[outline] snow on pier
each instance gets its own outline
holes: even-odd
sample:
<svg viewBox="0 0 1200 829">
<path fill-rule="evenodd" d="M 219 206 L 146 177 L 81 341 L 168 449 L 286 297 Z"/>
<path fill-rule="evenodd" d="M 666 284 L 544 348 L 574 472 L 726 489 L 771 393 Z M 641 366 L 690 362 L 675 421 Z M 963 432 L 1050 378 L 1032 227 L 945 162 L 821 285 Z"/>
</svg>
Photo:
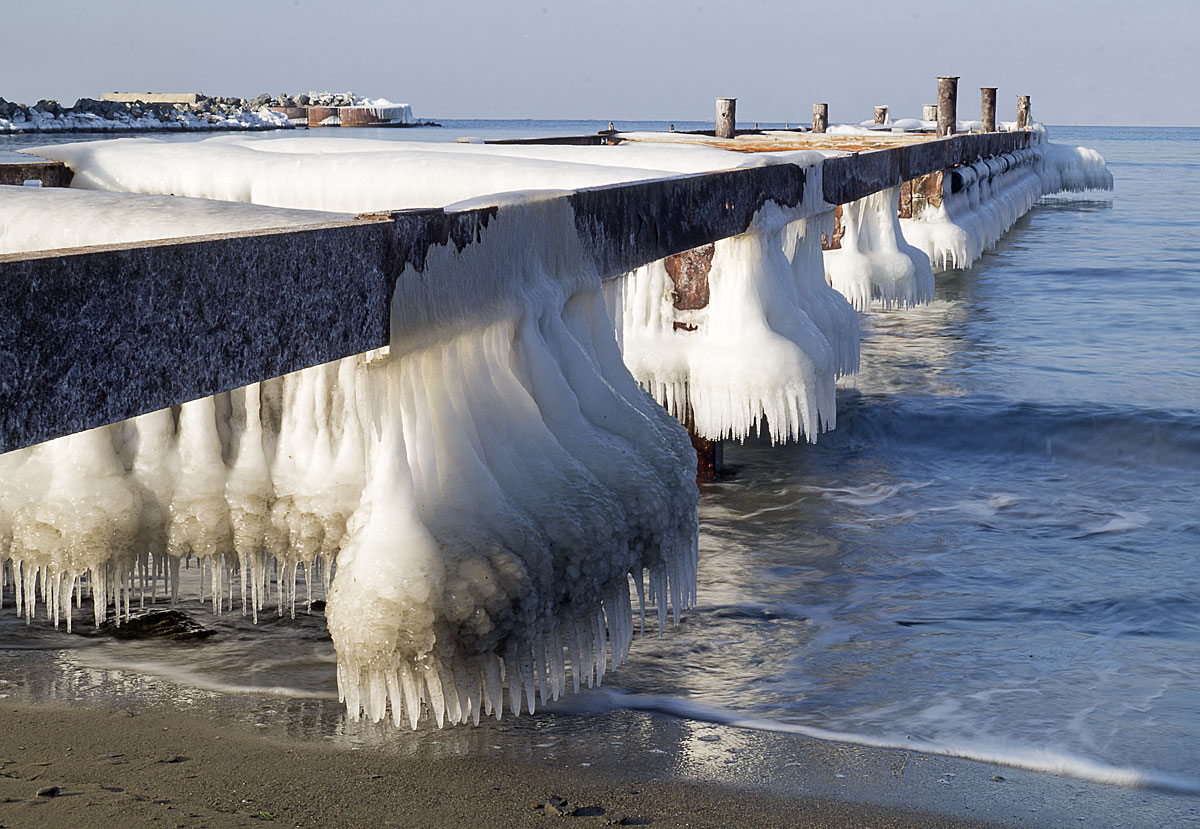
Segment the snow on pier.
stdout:
<svg viewBox="0 0 1200 829">
<path fill-rule="evenodd" d="M 72 603 L 91 593 L 94 622 L 128 613 L 132 595 L 156 583 L 177 591 L 179 562 L 194 556 L 210 564 L 213 610 L 258 614 L 271 599 L 285 613 L 324 578 L 341 692 L 351 715 L 416 724 L 425 711 L 439 724 L 534 707 L 621 664 L 648 606 L 661 626 L 693 604 L 696 584 L 696 456 L 681 421 L 701 440 L 737 439 L 768 427 L 773 440 L 813 440 L 835 422 L 834 379 L 858 369 L 858 311 L 929 301 L 934 267 L 967 266 L 1044 192 L 1112 185 L 1102 159 L 1089 151 L 1056 147 L 1036 128 L 942 138 L 848 130 L 834 136 L 791 133 L 672 141 L 670 136 L 608 133 L 597 146 L 427 145 L 351 139 L 265 140 L 228 137 L 184 144 L 130 139 L 41 148 L 72 171 L 72 189 L 0 187 L 0 355 L 9 367 L 0 388 L 0 569 L 27 617 L 42 603 L 51 619 L 72 624 Z"/>
</svg>

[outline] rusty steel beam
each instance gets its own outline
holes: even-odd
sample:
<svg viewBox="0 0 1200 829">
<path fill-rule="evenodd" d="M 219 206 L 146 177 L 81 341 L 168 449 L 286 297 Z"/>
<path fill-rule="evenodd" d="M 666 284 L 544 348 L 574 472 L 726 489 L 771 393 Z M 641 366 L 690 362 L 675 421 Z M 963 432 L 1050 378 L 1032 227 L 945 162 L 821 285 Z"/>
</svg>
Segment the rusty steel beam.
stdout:
<svg viewBox="0 0 1200 829">
<path fill-rule="evenodd" d="M 842 205 L 838 204 L 834 211 L 834 218 L 832 231 L 829 233 L 821 233 L 821 245 L 823 251 L 830 250 L 841 250 L 841 241 L 845 233 L 845 227 L 843 223 L 843 210 Z"/>
<path fill-rule="evenodd" d="M 901 184 L 899 193 L 898 212 L 898 218 L 913 218 L 913 193 L 915 180 L 908 180 Z"/>
<path fill-rule="evenodd" d="M 309 127 L 333 126 L 322 123 L 332 117 L 338 118 L 338 125 L 340 125 L 340 119 L 339 108 L 335 107 L 326 107 L 310 106 L 306 108 L 307 112 L 307 123 Z"/>
<path fill-rule="evenodd" d="M 715 250 L 715 244 L 709 244 L 666 257 L 664 261 L 666 270 L 673 283 L 673 305 L 676 310 L 697 310 L 707 307 L 710 297 L 710 292 L 708 279 Z M 676 323 L 677 328 L 682 327 L 682 323 Z"/>
</svg>

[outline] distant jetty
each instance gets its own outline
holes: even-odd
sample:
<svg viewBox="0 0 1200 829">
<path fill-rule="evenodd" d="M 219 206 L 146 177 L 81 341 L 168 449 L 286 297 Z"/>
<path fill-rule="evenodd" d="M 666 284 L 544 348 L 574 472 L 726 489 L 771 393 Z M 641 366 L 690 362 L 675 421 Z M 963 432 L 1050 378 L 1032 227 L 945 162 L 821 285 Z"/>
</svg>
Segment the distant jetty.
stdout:
<svg viewBox="0 0 1200 829">
<path fill-rule="evenodd" d="M 201 93 L 142 93 L 114 92 L 103 95 L 100 99 L 80 98 L 72 107 L 65 107 L 55 100 L 41 100 L 31 106 L 0 99 L 0 133 L 195 131 L 247 131 L 285 129 L 314 126 L 440 126 L 434 122 L 416 120 L 409 104 L 397 104 L 385 99 L 360 98 L 352 93 L 311 92 L 295 96 L 264 94 L 252 99 L 207 96 Z"/>
</svg>

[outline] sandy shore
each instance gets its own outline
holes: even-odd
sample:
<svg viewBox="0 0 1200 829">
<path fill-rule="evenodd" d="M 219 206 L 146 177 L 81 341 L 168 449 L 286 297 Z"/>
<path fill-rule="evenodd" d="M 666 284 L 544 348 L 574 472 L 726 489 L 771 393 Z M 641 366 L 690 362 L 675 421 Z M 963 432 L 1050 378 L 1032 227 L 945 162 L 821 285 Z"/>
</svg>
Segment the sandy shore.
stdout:
<svg viewBox="0 0 1200 829">
<path fill-rule="evenodd" d="M 679 781 L 644 762 L 597 768 L 557 762 L 464 756 L 407 758 L 377 747 L 348 750 L 339 746 L 275 737 L 189 715 L 110 709 L 5 704 L 0 710 L 0 824 L 6 827 L 157 826 L 259 826 L 269 823 L 290 826 L 540 826 L 563 819 L 546 807 L 558 797 L 581 809 L 568 826 L 644 825 L 658 827 L 760 826 L 883 827 L 985 826 L 990 824 L 890 808 L 840 802 L 824 797 L 741 791 L 720 784 Z M 37 796 L 46 787 L 59 787 L 58 796 Z"/>
<path fill-rule="evenodd" d="M 1185 800 L 941 757 L 873 749 L 710 726 L 653 715 L 617 711 L 589 724 L 587 717 L 523 718 L 523 726 L 489 725 L 412 734 L 381 729 L 339 738 L 291 737 L 269 724 L 215 719 L 209 711 L 192 714 L 118 703 L 102 707 L 4 702 L 0 702 L 0 827 L 166 826 L 426 826 L 513 827 L 639 825 L 658 827 L 918 827 L 1175 825 L 1189 814 Z M 560 797 L 577 815 L 563 818 L 548 808 Z M 58 787 L 58 796 L 37 796 L 47 787 Z"/>
</svg>

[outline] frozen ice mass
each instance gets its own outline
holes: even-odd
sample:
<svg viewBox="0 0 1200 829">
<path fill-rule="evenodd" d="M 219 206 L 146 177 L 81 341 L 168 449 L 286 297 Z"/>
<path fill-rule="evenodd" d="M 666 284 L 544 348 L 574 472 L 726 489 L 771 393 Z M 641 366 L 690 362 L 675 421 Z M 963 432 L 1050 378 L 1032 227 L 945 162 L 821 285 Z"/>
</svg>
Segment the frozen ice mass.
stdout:
<svg viewBox="0 0 1200 829">
<path fill-rule="evenodd" d="M 177 595 L 180 568 L 199 561 L 214 612 L 290 614 L 313 601 L 313 585 L 324 583 L 340 693 L 351 716 L 418 726 L 425 713 L 439 725 L 522 712 L 601 678 L 625 660 L 637 628 L 661 629 L 695 602 L 697 555 L 696 457 L 682 422 L 704 438 L 740 440 L 765 430 L 775 442 L 813 440 L 836 425 L 835 380 L 858 370 L 859 313 L 930 302 L 935 270 L 968 267 L 1046 192 L 1112 187 L 1103 158 L 1090 150 L 1052 145 L 1041 130 L 1032 149 L 949 171 L 944 201 L 899 220 L 895 187 L 843 206 L 839 221 L 821 196 L 822 152 L 746 153 L 667 142 L 590 147 L 434 144 L 353 139 L 226 136 L 185 143 L 129 138 L 38 148 L 36 154 L 64 162 L 75 172 L 71 189 L 0 187 L 0 254 L 316 224 L 399 208 L 504 205 L 473 245 L 435 248 L 421 273 L 410 267 L 395 283 L 390 346 L 0 456 L 0 572 L 15 588 L 17 613 L 31 619 L 40 603 L 53 623 L 68 626 L 89 594 L 94 622 L 125 616 L 149 594 Z M 705 271 L 707 302 L 680 303 L 671 258 L 604 281 L 579 237 L 571 209 L 546 193 L 763 164 L 798 164 L 814 182 L 799 205 L 766 204 L 745 233 L 717 241 L 686 266 Z M 822 250 L 840 220 L 840 249 Z"/>
</svg>

